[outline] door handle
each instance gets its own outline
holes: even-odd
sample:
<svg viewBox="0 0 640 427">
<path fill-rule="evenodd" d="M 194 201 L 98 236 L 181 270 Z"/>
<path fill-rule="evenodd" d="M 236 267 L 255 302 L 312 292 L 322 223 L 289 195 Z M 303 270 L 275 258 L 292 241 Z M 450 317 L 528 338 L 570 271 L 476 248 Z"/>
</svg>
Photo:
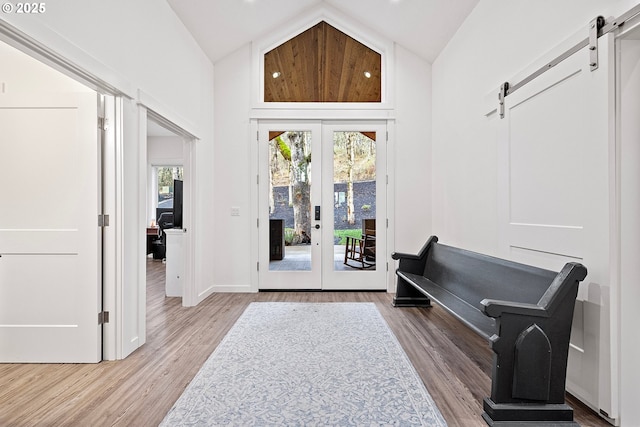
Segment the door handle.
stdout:
<svg viewBox="0 0 640 427">
<path fill-rule="evenodd" d="M 320 214 L 320 206 L 318 205 L 316 206 L 315 207 L 315 220 L 318 221 L 321 219 Z"/>
</svg>

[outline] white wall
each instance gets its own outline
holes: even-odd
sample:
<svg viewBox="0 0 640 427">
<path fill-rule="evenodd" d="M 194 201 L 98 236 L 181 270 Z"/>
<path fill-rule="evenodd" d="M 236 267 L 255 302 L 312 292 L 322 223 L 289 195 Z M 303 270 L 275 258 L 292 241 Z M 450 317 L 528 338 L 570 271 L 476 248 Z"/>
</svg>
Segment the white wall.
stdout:
<svg viewBox="0 0 640 427">
<path fill-rule="evenodd" d="M 417 253 L 432 233 L 432 164 L 431 141 L 432 128 L 431 113 L 431 64 L 396 44 L 395 54 L 396 66 L 396 80 L 394 85 L 396 92 L 396 135 L 395 158 L 395 204 L 394 208 L 395 226 L 395 249 L 400 252 Z"/>
<path fill-rule="evenodd" d="M 89 92 L 92 90 L 87 87 L 7 44 L 0 41 L 0 63 L 2 63 L 2 67 L 0 67 L 0 93 L 15 94 L 25 93 L 62 92 Z"/>
<path fill-rule="evenodd" d="M 433 230 L 444 242 L 491 254 L 499 254 L 499 219 L 498 202 L 500 184 L 498 175 L 497 118 L 485 118 L 487 97 L 497 104 L 497 89 L 502 82 L 509 80 L 578 31 L 583 30 L 586 39 L 589 21 L 597 16 L 618 16 L 633 6 L 635 2 L 594 0 L 566 0 L 560 9 L 555 1 L 548 0 L 536 1 L 518 0 L 507 2 L 492 0 L 482 0 L 433 64 Z M 602 394 L 597 402 L 588 402 L 597 408 L 607 408 L 607 401 L 611 402 L 611 396 Z M 602 369 L 600 390 L 608 390 L 609 371 Z M 608 354 L 607 342 L 600 342 L 601 354 Z M 636 421 L 628 424 L 623 421 L 623 425 L 639 425 Z M 593 203 L 610 203 L 604 199 Z M 625 407 L 621 411 L 624 420 Z"/>
<path fill-rule="evenodd" d="M 255 135 L 250 135 L 251 87 L 251 67 L 252 53 L 251 46 L 245 46 L 215 64 L 215 140 L 216 202 L 214 219 L 212 224 L 216 238 L 215 271 L 214 283 L 217 290 L 244 291 L 251 289 L 252 272 L 256 267 L 250 256 L 251 233 L 256 232 L 255 219 L 249 217 L 251 205 L 250 191 L 256 177 L 251 175 L 251 162 L 258 160 L 251 158 L 251 144 L 256 142 Z M 396 246 L 404 251 L 417 251 L 424 243 L 431 232 L 431 186 L 430 149 L 431 130 L 430 111 L 430 65 L 407 50 L 397 46 L 395 58 L 395 81 L 391 85 L 396 88 L 396 205 L 394 210 L 396 231 Z M 231 217 L 231 207 L 240 207 L 240 216 Z"/>
<path fill-rule="evenodd" d="M 131 2 L 124 0 L 104 2 L 89 0 L 78 2 L 74 0 L 60 0 L 49 6 L 45 13 L 36 15 L 4 14 L 1 18 L 37 39 L 46 37 L 45 44 L 108 81 L 120 81 L 129 88 L 144 92 L 176 115 L 172 120 L 179 118 L 196 126 L 205 128 L 208 122 L 204 120 L 201 98 L 210 95 L 211 84 L 202 84 L 211 79 L 211 64 L 199 47 L 166 2 L 150 0 Z"/>
<path fill-rule="evenodd" d="M 211 224 L 216 237 L 215 254 L 212 259 L 215 266 L 214 284 L 218 290 L 239 291 L 249 291 L 251 284 L 251 268 L 255 269 L 255 261 L 250 258 L 251 233 L 255 231 L 255 219 L 250 218 L 250 199 L 251 183 L 255 183 L 255 177 L 251 177 L 251 155 L 250 144 L 257 141 L 249 135 L 250 94 L 251 80 L 251 45 L 246 45 L 215 64 L 215 113 L 214 118 L 215 140 L 213 169 L 216 175 L 215 189 L 216 203 Z M 239 207 L 240 216 L 231 217 L 231 207 Z"/>
<path fill-rule="evenodd" d="M 183 141 L 182 137 L 174 136 L 148 136 L 147 143 L 148 151 L 147 153 L 149 165 L 183 165 Z"/>
</svg>

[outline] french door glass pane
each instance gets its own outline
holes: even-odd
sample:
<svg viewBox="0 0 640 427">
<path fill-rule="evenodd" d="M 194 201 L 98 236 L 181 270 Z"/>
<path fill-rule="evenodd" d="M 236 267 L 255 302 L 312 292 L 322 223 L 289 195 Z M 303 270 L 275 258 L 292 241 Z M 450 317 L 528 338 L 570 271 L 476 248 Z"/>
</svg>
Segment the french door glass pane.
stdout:
<svg viewBox="0 0 640 427">
<path fill-rule="evenodd" d="M 376 132 L 356 132 L 340 131 L 333 133 L 333 154 L 334 230 L 334 269 L 350 271 L 376 270 L 375 244 L 376 222 Z"/>
<path fill-rule="evenodd" d="M 311 228 L 312 224 L 311 207 L 311 131 L 269 131 L 269 250 L 270 258 L 269 271 L 311 271 Z"/>
</svg>

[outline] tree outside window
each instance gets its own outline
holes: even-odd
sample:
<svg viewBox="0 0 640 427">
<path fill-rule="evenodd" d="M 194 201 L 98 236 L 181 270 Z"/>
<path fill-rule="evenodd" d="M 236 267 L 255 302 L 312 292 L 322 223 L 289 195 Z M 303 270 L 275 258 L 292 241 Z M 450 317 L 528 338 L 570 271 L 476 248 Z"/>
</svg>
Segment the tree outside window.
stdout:
<svg viewBox="0 0 640 427">
<path fill-rule="evenodd" d="M 163 166 L 157 168 L 157 180 L 158 184 L 157 193 L 158 208 L 173 208 L 173 196 L 174 192 L 173 183 L 175 179 L 182 180 L 183 178 L 183 166 Z"/>
</svg>

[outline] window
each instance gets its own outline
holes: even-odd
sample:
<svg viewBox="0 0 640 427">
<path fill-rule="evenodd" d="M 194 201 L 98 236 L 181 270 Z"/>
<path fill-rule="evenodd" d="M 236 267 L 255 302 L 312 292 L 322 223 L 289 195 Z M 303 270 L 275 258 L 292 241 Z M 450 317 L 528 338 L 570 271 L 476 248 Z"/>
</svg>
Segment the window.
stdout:
<svg viewBox="0 0 640 427">
<path fill-rule="evenodd" d="M 157 207 L 163 209 L 168 209 L 173 208 L 173 194 L 174 190 L 173 185 L 174 179 L 183 180 L 183 166 L 161 166 L 156 168 L 157 172 Z"/>
</svg>

